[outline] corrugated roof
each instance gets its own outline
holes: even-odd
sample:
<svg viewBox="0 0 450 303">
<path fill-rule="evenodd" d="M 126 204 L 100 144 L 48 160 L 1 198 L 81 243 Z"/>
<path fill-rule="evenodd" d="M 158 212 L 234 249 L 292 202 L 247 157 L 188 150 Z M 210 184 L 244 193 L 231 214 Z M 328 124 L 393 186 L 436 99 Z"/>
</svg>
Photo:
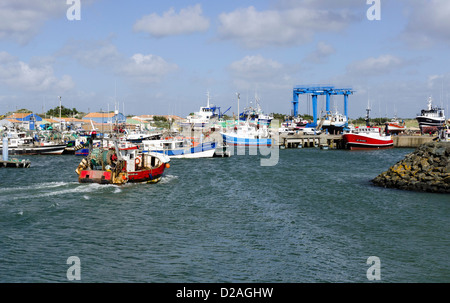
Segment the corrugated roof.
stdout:
<svg viewBox="0 0 450 303">
<path fill-rule="evenodd" d="M 32 113 L 13 113 L 13 114 L 7 117 L 7 119 L 22 119 L 30 115 L 32 115 Z"/>
<path fill-rule="evenodd" d="M 8 118 L 6 118 L 4 119 L 13 123 L 21 123 L 24 121 L 20 121 L 15 119 Z"/>
<path fill-rule="evenodd" d="M 87 115 L 83 117 L 83 119 L 96 118 L 105 118 L 112 117 L 116 114 L 112 113 L 91 113 L 87 114 Z"/>
<path fill-rule="evenodd" d="M 40 124 L 51 123 L 59 123 L 61 122 L 50 118 L 46 118 L 48 119 L 44 119 L 40 122 L 45 122 Z"/>
<path fill-rule="evenodd" d="M 86 122 L 82 120 L 81 119 L 73 118 L 72 118 L 61 118 L 61 120 L 63 120 L 67 122 Z"/>
</svg>

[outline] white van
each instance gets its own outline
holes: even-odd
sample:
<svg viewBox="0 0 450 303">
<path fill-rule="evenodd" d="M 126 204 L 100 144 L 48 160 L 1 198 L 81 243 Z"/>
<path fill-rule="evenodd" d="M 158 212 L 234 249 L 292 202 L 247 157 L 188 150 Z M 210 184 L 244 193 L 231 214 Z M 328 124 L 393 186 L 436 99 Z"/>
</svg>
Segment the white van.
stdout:
<svg viewBox="0 0 450 303">
<path fill-rule="evenodd" d="M 303 131 L 303 134 L 306 135 L 318 135 L 322 132 L 319 130 L 314 129 L 316 128 L 304 128 L 299 131 Z"/>
</svg>

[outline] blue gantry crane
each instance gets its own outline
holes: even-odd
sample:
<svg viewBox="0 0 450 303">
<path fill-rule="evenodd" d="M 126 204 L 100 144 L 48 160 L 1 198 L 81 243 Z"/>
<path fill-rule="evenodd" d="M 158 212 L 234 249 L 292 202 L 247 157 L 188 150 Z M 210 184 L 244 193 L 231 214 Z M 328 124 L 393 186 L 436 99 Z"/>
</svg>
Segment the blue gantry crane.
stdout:
<svg viewBox="0 0 450 303">
<path fill-rule="evenodd" d="M 292 100 L 293 108 L 293 115 L 295 118 L 298 114 L 298 109 L 299 95 L 308 94 L 312 94 L 313 123 L 309 126 L 313 127 L 317 126 L 317 95 L 326 95 L 326 111 L 329 112 L 330 110 L 330 95 L 344 95 L 344 114 L 348 121 L 348 96 L 354 92 L 352 88 L 336 88 L 331 85 L 308 85 L 310 86 L 303 85 L 294 87 L 293 92 L 293 102 Z"/>
</svg>

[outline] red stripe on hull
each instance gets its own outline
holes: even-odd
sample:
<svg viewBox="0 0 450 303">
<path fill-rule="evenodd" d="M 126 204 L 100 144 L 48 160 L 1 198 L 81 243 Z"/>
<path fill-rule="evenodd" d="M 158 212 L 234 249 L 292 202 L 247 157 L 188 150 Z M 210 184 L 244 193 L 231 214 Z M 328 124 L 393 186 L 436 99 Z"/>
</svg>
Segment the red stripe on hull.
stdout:
<svg viewBox="0 0 450 303">
<path fill-rule="evenodd" d="M 152 169 L 146 169 L 128 173 L 128 178 L 127 182 L 132 183 L 143 183 L 141 182 L 155 183 L 159 182 L 164 172 L 166 166 L 163 162 L 163 164 L 156 168 Z M 79 182 L 84 183 L 113 184 L 112 175 L 111 171 L 91 170 L 81 170 L 79 177 Z"/>
<path fill-rule="evenodd" d="M 163 175 L 165 168 L 165 164 L 162 165 L 154 169 L 150 169 L 137 171 L 128 173 L 128 182 L 155 182 L 159 181 L 158 179 Z"/>
<path fill-rule="evenodd" d="M 374 149 L 389 148 L 393 147 L 393 140 L 391 139 L 378 139 L 356 134 L 344 134 L 343 138 L 348 147 L 353 150 L 356 149 Z"/>
<path fill-rule="evenodd" d="M 393 145 L 387 146 L 383 146 L 379 147 L 375 146 L 359 146 L 349 145 L 349 149 L 352 150 L 366 150 L 383 149 L 388 149 L 393 148 Z"/>
</svg>

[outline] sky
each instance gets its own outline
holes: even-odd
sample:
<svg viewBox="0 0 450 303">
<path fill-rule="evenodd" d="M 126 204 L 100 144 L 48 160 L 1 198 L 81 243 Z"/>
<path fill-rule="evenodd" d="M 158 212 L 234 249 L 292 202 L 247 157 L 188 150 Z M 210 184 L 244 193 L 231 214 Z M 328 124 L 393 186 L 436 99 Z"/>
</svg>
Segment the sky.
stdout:
<svg viewBox="0 0 450 303">
<path fill-rule="evenodd" d="M 178 0 L 173 1 L 63 0 L 1 0 L 0 5 L 0 114 L 24 108 L 40 113 L 61 105 L 85 112 L 111 111 L 116 108 L 126 115 L 156 114 L 186 116 L 206 105 L 208 92 L 211 102 L 230 115 L 239 111 L 236 92 L 240 94 L 239 109 L 253 104 L 256 96 L 264 113 L 291 114 L 293 87 L 300 85 L 332 85 L 338 88 L 351 88 L 355 91 L 349 98 L 348 111 L 350 118 L 364 117 L 370 101 L 371 117 L 389 117 L 414 118 L 427 104 L 427 99 L 431 96 L 435 105 L 444 107 L 448 116 L 450 94 L 450 0 L 341 0 L 258 0 L 200 1 Z M 304 95 L 300 97 L 299 113 L 312 114 L 310 97 Z M 333 96 L 330 104 L 343 113 L 343 96 Z M 318 111 L 326 110 L 324 97 L 319 96 Z"/>
</svg>

